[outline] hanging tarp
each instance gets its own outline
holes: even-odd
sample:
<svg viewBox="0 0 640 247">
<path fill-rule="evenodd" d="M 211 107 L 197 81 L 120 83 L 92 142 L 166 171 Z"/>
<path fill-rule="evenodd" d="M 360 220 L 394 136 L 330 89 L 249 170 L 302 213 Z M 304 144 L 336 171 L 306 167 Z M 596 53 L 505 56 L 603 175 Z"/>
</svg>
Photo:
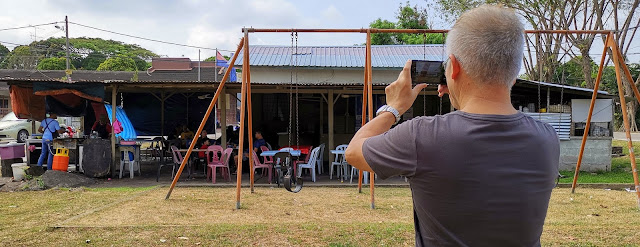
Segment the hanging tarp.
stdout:
<svg viewBox="0 0 640 247">
<path fill-rule="evenodd" d="M 69 84 L 71 83 L 53 82 L 34 82 L 33 85 L 34 94 L 44 96 L 61 95 L 70 94 L 86 99 L 98 102 L 102 102 L 104 97 L 104 85 L 95 83 L 77 83 Z"/>
<path fill-rule="evenodd" d="M 59 116 L 66 117 L 76 117 L 85 116 L 89 105 L 89 101 L 71 94 L 65 94 L 63 95 L 45 96 L 46 112 L 53 113 Z"/>
<path fill-rule="evenodd" d="M 10 88 L 10 94 L 11 100 L 12 110 L 18 118 L 25 119 L 30 119 L 40 121 L 45 118 L 45 98 L 42 96 L 34 95 L 33 88 L 29 87 L 20 87 L 13 84 Z"/>
<path fill-rule="evenodd" d="M 121 124 L 123 129 L 124 130 L 120 133 L 116 134 L 116 136 L 121 138 L 124 140 L 132 140 L 137 138 L 137 135 L 135 130 L 132 124 L 124 110 L 120 107 L 116 107 L 116 117 Z M 109 118 L 110 122 L 113 122 L 112 109 L 110 104 L 104 104 L 105 108 Z"/>
</svg>

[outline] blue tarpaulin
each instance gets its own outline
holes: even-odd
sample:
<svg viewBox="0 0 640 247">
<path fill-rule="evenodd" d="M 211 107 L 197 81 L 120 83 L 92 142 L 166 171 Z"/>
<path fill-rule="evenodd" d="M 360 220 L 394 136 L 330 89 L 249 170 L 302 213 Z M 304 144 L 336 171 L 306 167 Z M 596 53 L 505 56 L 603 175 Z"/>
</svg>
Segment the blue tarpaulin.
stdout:
<svg viewBox="0 0 640 247">
<path fill-rule="evenodd" d="M 120 137 L 124 140 L 132 140 L 137 138 L 137 135 L 135 130 L 131 122 L 127 116 L 124 110 L 120 107 L 116 107 L 116 117 L 121 124 L 123 129 L 122 133 L 116 134 L 116 137 Z M 110 104 L 105 104 L 106 111 L 108 115 L 110 122 L 113 122 L 111 106 Z"/>
</svg>

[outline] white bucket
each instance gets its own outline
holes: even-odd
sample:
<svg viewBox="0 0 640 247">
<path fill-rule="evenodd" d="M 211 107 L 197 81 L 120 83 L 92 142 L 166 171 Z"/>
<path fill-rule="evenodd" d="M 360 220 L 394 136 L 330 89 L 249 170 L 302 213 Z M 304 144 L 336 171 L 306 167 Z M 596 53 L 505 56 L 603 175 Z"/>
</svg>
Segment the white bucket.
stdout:
<svg viewBox="0 0 640 247">
<path fill-rule="evenodd" d="M 25 176 L 25 172 L 24 170 L 27 166 L 27 164 L 25 163 L 15 163 L 11 165 L 13 173 L 14 181 L 18 181 L 23 180 Z"/>
</svg>

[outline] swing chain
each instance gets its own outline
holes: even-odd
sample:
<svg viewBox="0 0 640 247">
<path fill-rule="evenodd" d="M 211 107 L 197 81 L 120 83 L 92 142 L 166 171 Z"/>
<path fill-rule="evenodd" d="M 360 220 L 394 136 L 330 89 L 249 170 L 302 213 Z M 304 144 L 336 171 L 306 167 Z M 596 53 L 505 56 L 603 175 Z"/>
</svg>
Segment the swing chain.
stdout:
<svg viewBox="0 0 640 247">
<path fill-rule="evenodd" d="M 426 116 L 426 88 L 425 88 L 422 90 L 423 94 L 423 116 Z M 426 60 L 426 33 L 423 33 L 423 60 Z"/>
<path fill-rule="evenodd" d="M 295 79 L 295 99 L 296 105 L 295 103 L 296 111 L 296 146 L 299 146 L 299 107 L 298 80 L 298 70 L 297 66 L 298 64 L 298 58 L 296 55 Z M 298 34 L 296 31 L 295 36 L 295 52 L 297 55 L 298 51 Z"/>
<path fill-rule="evenodd" d="M 289 118 L 288 139 L 288 145 L 291 146 L 292 139 L 292 128 L 293 100 L 293 93 L 292 89 L 293 83 L 293 57 L 295 54 L 293 50 L 294 44 L 294 33 L 292 30 L 291 37 L 291 47 L 290 68 L 290 75 L 289 96 Z"/>
</svg>

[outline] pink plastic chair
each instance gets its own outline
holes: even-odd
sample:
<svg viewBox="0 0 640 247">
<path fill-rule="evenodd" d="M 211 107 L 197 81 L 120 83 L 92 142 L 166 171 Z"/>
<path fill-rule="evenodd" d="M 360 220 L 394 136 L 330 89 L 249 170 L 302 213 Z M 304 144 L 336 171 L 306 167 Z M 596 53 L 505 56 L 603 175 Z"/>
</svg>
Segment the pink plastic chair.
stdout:
<svg viewBox="0 0 640 247">
<path fill-rule="evenodd" d="M 273 165 L 274 161 L 273 162 L 273 157 L 271 156 L 264 156 L 263 159 L 264 159 L 263 163 L 265 164 L 269 164 Z M 262 146 L 260 147 L 262 152 L 267 151 L 269 151 L 269 148 L 265 146 Z"/>
<path fill-rule="evenodd" d="M 208 147 L 206 152 L 207 170 L 207 178 L 211 177 L 211 181 L 215 184 L 217 173 L 216 175 L 217 168 L 220 168 L 224 178 L 229 181 L 230 181 L 229 171 L 228 170 L 228 159 L 225 155 L 230 156 L 226 154 L 227 150 L 223 150 L 221 146 L 214 145 Z M 224 173 L 225 169 L 227 170 L 227 173 Z M 225 164 L 224 160 L 227 161 Z"/>
<path fill-rule="evenodd" d="M 273 168 L 272 164 L 261 163 L 258 156 L 255 151 L 252 151 L 254 164 L 252 172 L 255 173 L 255 170 L 259 168 L 266 169 L 267 169 L 268 173 L 268 179 L 269 183 L 271 183 L 272 177 L 272 172 Z"/>
<path fill-rule="evenodd" d="M 172 153 L 173 157 L 174 165 L 174 170 L 176 166 L 179 167 L 183 161 L 183 156 L 182 154 L 176 146 L 171 146 Z M 191 176 L 191 166 L 189 162 L 187 162 L 188 172 L 189 170 L 189 176 Z M 173 178 L 173 174 L 172 172 L 172 176 Z"/>
</svg>

